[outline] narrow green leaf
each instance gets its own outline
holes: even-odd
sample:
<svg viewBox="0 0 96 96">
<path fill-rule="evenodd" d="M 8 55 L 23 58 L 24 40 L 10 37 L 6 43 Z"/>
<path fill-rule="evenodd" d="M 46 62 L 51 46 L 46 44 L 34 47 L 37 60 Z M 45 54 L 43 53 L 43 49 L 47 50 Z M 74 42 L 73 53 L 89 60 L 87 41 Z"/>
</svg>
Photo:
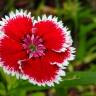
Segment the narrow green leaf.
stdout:
<svg viewBox="0 0 96 96">
<path fill-rule="evenodd" d="M 87 48 L 91 47 L 92 45 L 96 45 L 96 36 L 92 37 L 87 43 Z"/>
<path fill-rule="evenodd" d="M 92 85 L 96 84 L 96 72 L 70 72 L 72 73 L 67 73 L 67 75 L 60 84 L 57 85 L 57 84 L 53 87 L 60 88 L 69 87 L 81 85 L 89 85 L 94 84 Z M 39 91 L 42 90 L 48 89 L 51 87 L 41 87 L 34 85 L 31 84 L 27 82 L 23 83 L 25 81 L 21 81 L 23 82 L 15 88 L 14 89 L 14 90 L 19 89 L 25 88 L 24 89 L 39 90 Z"/>
</svg>

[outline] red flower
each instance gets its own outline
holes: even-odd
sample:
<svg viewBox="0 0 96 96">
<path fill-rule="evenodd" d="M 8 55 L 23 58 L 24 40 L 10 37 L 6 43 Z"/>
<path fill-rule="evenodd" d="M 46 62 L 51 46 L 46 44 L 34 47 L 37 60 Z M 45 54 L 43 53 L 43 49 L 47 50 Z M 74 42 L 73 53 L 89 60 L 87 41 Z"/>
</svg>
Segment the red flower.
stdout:
<svg viewBox="0 0 96 96">
<path fill-rule="evenodd" d="M 56 21 L 59 20 L 55 17 L 50 16 L 46 17 L 46 15 L 44 15 L 40 18 L 39 16 L 37 21 L 32 18 L 30 14 L 25 11 L 21 10 L 21 11 L 16 10 L 16 12 L 15 13 L 11 12 L 9 15 L 9 17 L 7 16 L 6 15 L 4 20 L 2 17 L 2 21 L 0 21 L 1 26 L 0 27 L 0 59 L 1 65 L 6 72 L 10 74 L 15 75 L 18 77 L 20 77 L 23 79 L 28 79 L 31 83 L 39 85 L 44 85 L 53 86 L 55 82 L 56 83 L 60 83 L 58 82 L 61 81 L 61 76 L 65 76 L 65 72 L 64 70 L 68 64 L 68 61 L 74 59 L 74 54 L 73 56 L 74 50 L 74 49 L 72 46 L 72 40 L 70 35 L 70 31 L 68 31 L 66 27 L 63 27 L 62 21 Z"/>
</svg>

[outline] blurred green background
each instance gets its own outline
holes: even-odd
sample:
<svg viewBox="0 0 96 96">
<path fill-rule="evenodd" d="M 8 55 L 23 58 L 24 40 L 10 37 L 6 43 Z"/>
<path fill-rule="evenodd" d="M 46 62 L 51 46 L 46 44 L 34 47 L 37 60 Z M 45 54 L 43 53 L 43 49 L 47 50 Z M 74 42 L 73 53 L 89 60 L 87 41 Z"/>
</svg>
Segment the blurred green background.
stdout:
<svg viewBox="0 0 96 96">
<path fill-rule="evenodd" d="M 56 85 L 53 87 L 41 87 L 35 86 L 29 83 L 27 82 L 29 81 L 17 80 L 14 75 L 14 77 L 7 75 L 3 72 L 2 68 L 0 68 L 0 96 L 96 96 L 96 0 L 0 0 L 0 18 L 4 17 L 4 15 L 9 13 L 11 11 L 17 9 L 27 9 L 27 10 L 32 12 L 32 15 L 35 15 L 36 18 L 39 14 L 39 16 L 43 14 L 47 14 L 48 15 L 52 14 L 53 15 L 58 16 L 58 18 L 64 22 L 64 25 L 67 25 L 70 30 L 71 30 L 71 34 L 74 41 L 73 46 L 75 46 L 76 50 L 76 59 L 70 63 L 66 71 L 67 73 L 66 77 L 63 77 L 63 81 L 58 85 Z"/>
</svg>

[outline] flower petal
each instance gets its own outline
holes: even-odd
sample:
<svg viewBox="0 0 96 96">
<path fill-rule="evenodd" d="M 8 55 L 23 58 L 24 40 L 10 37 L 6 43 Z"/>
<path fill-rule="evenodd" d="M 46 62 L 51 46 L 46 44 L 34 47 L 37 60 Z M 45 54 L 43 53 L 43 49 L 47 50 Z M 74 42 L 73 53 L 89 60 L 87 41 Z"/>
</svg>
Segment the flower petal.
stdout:
<svg viewBox="0 0 96 96">
<path fill-rule="evenodd" d="M 66 30 L 68 29 L 65 27 L 63 27 L 63 25 L 61 21 L 59 22 L 57 22 L 57 18 L 53 17 L 55 18 L 49 17 L 51 18 L 47 18 L 45 14 L 42 18 L 43 19 L 38 19 L 37 23 L 35 20 L 34 23 L 35 21 L 34 27 L 36 30 L 35 29 L 36 34 L 42 37 L 44 41 L 44 43 L 47 49 L 52 50 L 54 50 L 56 52 L 63 52 L 67 49 L 66 48 L 72 45 L 72 40 L 70 34 L 70 32 Z"/>
<path fill-rule="evenodd" d="M 75 56 L 73 53 L 75 52 L 75 48 L 71 47 L 70 47 L 68 48 L 67 48 L 65 52 L 58 53 L 51 51 L 48 53 L 48 56 L 50 59 L 51 64 L 57 64 L 59 67 L 64 68 L 67 66 L 68 66 L 70 60 L 73 60 Z"/>
<path fill-rule="evenodd" d="M 29 79 L 30 82 L 34 84 L 41 85 L 46 85 L 47 84 L 49 86 L 53 86 L 55 82 L 56 83 L 60 83 L 58 82 L 61 81 L 61 76 L 64 76 L 65 74 L 66 73 L 62 70 L 56 65 L 51 65 L 50 62 L 49 58 L 46 56 L 44 57 L 38 58 L 34 59 L 36 58 L 32 59 L 28 60 L 29 61 L 22 62 L 22 66 L 23 74 L 26 74 L 24 76 L 28 79 Z"/>
<path fill-rule="evenodd" d="M 19 12 L 19 11 L 15 13 L 12 13 L 11 11 L 10 16 L 11 17 L 4 19 L 2 22 L 4 23 L 3 26 L 1 22 L 0 24 L 2 25 L 2 30 L 3 30 L 6 35 L 16 40 L 18 40 L 22 39 L 25 34 L 28 33 L 32 32 L 32 26 L 33 26 L 32 22 L 32 18 L 29 16 L 26 15 L 28 14 L 24 15 L 26 14 L 22 12 L 24 11 Z"/>
<path fill-rule="evenodd" d="M 2 67 L 6 69 L 5 70 L 9 71 L 11 74 L 13 71 L 16 72 L 20 71 L 19 68 L 18 60 L 21 59 L 27 58 L 26 52 L 22 51 L 22 46 L 14 40 L 9 38 L 10 37 L 6 37 L 6 35 L 2 40 L 1 38 L 0 45 L 0 62 L 3 62 L 1 66 L 4 66 Z"/>
</svg>

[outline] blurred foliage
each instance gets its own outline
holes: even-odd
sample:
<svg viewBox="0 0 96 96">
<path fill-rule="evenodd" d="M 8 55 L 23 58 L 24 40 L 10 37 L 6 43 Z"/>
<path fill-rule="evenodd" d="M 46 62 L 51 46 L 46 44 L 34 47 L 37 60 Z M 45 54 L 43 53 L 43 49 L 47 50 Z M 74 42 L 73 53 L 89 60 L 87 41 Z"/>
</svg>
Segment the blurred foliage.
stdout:
<svg viewBox="0 0 96 96">
<path fill-rule="evenodd" d="M 28 81 L 21 80 L 17 80 L 16 77 L 12 77 L 3 72 L 2 67 L 0 70 L 0 96 L 96 96 L 96 5 L 96 0 L 0 0 L 0 17 L 2 17 L 6 14 L 12 10 L 24 8 L 22 9 L 26 9 L 32 12 L 32 15 L 34 15 L 37 17 L 39 15 L 45 14 L 49 15 L 50 14 L 58 16 L 58 18 L 64 22 L 64 25 L 68 25 L 68 26 L 71 31 L 72 36 L 73 38 L 74 44 L 73 44 L 76 48 L 76 58 L 74 61 L 70 62 L 70 64 L 67 70 L 67 76 L 65 77 L 63 77 L 63 81 L 60 84 L 50 88 L 51 87 L 41 87 L 35 86 L 29 83 L 28 82 Z"/>
</svg>

